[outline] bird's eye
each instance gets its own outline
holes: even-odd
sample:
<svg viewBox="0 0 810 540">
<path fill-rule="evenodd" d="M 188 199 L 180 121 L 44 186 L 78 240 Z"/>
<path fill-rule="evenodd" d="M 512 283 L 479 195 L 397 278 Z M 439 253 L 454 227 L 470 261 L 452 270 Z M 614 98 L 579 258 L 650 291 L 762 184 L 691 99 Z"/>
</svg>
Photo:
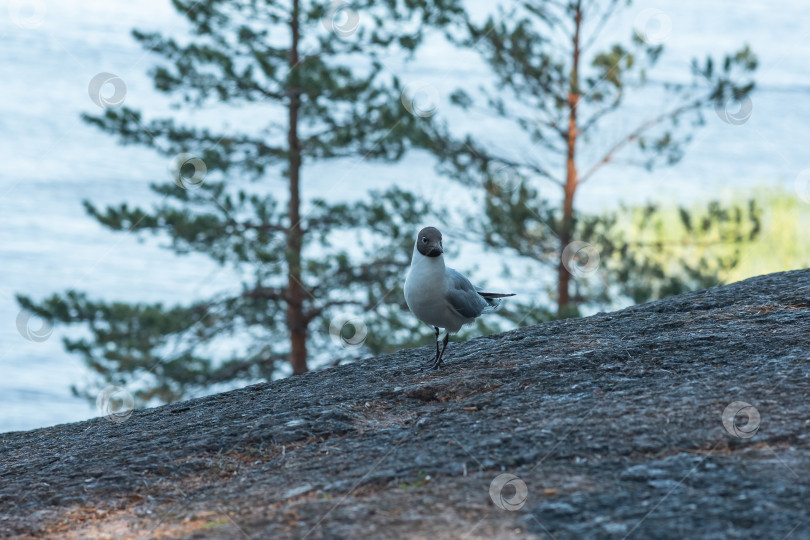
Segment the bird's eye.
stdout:
<svg viewBox="0 0 810 540">
<path fill-rule="evenodd" d="M 427 243 L 428 241 L 429 240 L 425 237 L 421 237 L 423 238 L 421 239 L 423 243 Z"/>
</svg>

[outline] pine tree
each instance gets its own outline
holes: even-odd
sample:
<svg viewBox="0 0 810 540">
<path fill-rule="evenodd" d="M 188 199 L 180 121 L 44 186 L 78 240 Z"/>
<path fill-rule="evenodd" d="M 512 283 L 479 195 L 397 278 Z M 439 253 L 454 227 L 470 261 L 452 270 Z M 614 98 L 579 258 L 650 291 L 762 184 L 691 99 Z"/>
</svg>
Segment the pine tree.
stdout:
<svg viewBox="0 0 810 540">
<path fill-rule="evenodd" d="M 513 128 L 508 146 L 494 144 L 481 133 L 458 133 L 446 125 L 435 129 L 430 147 L 441 160 L 441 170 L 465 184 L 483 189 L 485 218 L 466 223 L 486 244 L 555 269 L 556 317 L 572 315 L 586 299 L 571 292 L 572 265 L 592 269 L 600 252 L 604 260 L 613 252 L 638 248 L 613 239 L 602 222 L 611 218 L 595 216 L 578 220 L 574 198 L 582 186 L 590 184 L 606 165 L 619 160 L 649 168 L 677 163 L 696 129 L 704 122 L 705 111 L 713 107 L 725 122 L 733 124 L 743 123 L 751 113 L 750 95 L 755 85 L 748 76 L 758 62 L 747 46 L 717 62 L 710 57 L 692 63 L 693 85 L 664 84 L 661 100 L 670 106 L 629 128 L 603 149 L 593 142 L 598 131 L 614 122 L 628 106 L 627 92 L 651 91 L 647 73 L 657 64 L 670 28 L 667 14 L 653 9 L 639 11 L 631 40 L 594 51 L 601 32 L 629 2 L 614 0 L 603 2 L 524 0 L 498 10 L 480 25 L 468 19 L 466 35 L 458 42 L 477 51 L 490 68 L 495 82 L 477 92 L 457 90 L 451 100 L 463 110 L 493 118 Z M 540 196 L 539 184 L 549 182 L 561 190 L 560 202 Z M 740 227 L 750 232 L 756 228 L 756 212 L 749 214 Z M 531 148 L 516 153 L 520 137 L 521 133 Z M 605 278 L 631 277 L 626 268 Z M 733 103 L 741 104 L 740 112 L 733 112 Z M 598 228 L 608 234 L 591 235 Z"/>
<path fill-rule="evenodd" d="M 126 203 L 101 209 L 86 200 L 87 212 L 111 231 L 167 237 L 175 253 L 201 252 L 240 276 L 241 286 L 187 306 L 96 301 L 75 290 L 38 302 L 20 296 L 21 306 L 46 318 L 89 329 L 92 338 L 65 338 L 66 350 L 80 354 L 105 383 L 130 384 L 138 401 L 171 401 L 212 384 L 269 378 L 288 360 L 295 375 L 307 371 L 313 342 L 322 347 L 334 340 L 350 348 L 362 344 L 381 350 L 391 345 L 368 335 L 365 322 L 341 315 L 344 310 L 375 311 L 375 324 L 402 326 L 399 281 L 410 260 L 412 228 L 428 210 L 424 202 L 397 188 L 370 194 L 370 200 L 335 204 L 323 198 L 305 201 L 301 194 L 309 165 L 348 158 L 398 161 L 424 133 L 424 119 L 403 106 L 400 80 L 384 71 L 382 55 L 412 55 L 429 29 L 446 25 L 460 10 L 455 0 L 325 1 L 173 0 L 174 6 L 190 24 L 191 37 L 182 38 L 135 30 L 132 35 L 148 50 L 163 59 L 151 73 L 156 88 L 172 98 L 177 108 L 203 113 L 209 105 L 253 108 L 259 128 L 205 126 L 176 118 L 155 118 L 115 102 L 99 116 L 86 115 L 84 120 L 128 144 L 146 146 L 171 159 L 174 181 L 152 184 L 160 200 L 150 209 L 132 208 Z M 350 169 L 333 168 L 334 183 L 351 188 Z M 239 342 L 223 357 L 221 350 L 225 339 Z"/>
</svg>

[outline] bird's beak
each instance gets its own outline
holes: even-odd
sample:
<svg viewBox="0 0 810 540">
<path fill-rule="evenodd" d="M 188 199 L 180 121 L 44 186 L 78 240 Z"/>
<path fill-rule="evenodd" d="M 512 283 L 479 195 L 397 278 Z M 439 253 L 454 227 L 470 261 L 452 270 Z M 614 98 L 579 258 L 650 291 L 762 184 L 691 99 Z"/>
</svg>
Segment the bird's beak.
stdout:
<svg viewBox="0 0 810 540">
<path fill-rule="evenodd" d="M 427 256 L 432 257 L 437 257 L 443 254 L 443 250 L 441 246 L 437 244 L 427 253 Z"/>
</svg>

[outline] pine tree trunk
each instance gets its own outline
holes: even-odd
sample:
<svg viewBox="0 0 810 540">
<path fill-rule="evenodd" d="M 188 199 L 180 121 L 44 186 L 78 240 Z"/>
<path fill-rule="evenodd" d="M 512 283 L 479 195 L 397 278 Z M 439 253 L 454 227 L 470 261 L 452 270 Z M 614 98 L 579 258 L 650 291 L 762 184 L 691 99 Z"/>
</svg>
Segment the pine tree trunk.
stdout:
<svg viewBox="0 0 810 540">
<path fill-rule="evenodd" d="M 307 371 L 307 351 L 306 347 L 307 327 L 303 305 L 304 295 L 301 268 L 302 234 L 300 219 L 300 184 L 301 152 L 298 134 L 298 116 L 300 105 L 300 88 L 290 87 L 288 144 L 289 148 L 289 192 L 288 215 L 290 225 L 287 234 L 288 285 L 287 290 L 287 324 L 290 335 L 290 343 L 291 347 L 290 360 L 294 374 L 300 374 Z M 290 23 L 292 38 L 289 61 L 291 71 L 296 69 L 299 61 L 298 51 L 299 35 L 299 0 L 293 0 L 292 15 Z M 295 81 L 295 77 L 291 75 L 291 80 Z"/>
<path fill-rule="evenodd" d="M 574 198 L 578 183 L 578 176 L 575 159 L 576 155 L 576 144 L 578 135 L 577 120 L 577 107 L 579 99 L 578 69 L 580 53 L 580 30 L 582 18 L 581 2 L 578 1 L 575 7 L 575 29 L 573 38 L 572 57 L 572 66 L 570 78 L 570 89 L 567 97 L 569 108 L 569 122 L 567 134 L 566 177 L 564 188 L 563 213 L 559 237 L 560 241 L 560 262 L 558 266 L 558 315 L 562 316 L 571 302 L 569 287 L 571 276 L 562 261 L 562 254 L 565 247 L 573 240 L 574 216 Z"/>
</svg>

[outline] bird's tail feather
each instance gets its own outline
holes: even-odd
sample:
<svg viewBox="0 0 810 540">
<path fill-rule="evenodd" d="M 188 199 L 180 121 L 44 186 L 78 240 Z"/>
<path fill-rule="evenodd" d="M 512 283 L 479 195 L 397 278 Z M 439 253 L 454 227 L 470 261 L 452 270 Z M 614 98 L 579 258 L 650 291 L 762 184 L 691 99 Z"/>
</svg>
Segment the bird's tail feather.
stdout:
<svg viewBox="0 0 810 540">
<path fill-rule="evenodd" d="M 513 296 L 516 294 L 514 293 L 497 293 L 483 292 L 479 291 L 478 294 L 483 297 L 486 298 L 493 298 L 493 299 Z"/>
<path fill-rule="evenodd" d="M 494 293 L 478 291 L 478 294 L 483 297 L 486 301 L 488 305 L 485 309 L 486 312 L 491 312 L 497 310 L 500 304 L 500 299 L 503 298 L 513 296 L 516 294 L 512 293 Z"/>
</svg>

